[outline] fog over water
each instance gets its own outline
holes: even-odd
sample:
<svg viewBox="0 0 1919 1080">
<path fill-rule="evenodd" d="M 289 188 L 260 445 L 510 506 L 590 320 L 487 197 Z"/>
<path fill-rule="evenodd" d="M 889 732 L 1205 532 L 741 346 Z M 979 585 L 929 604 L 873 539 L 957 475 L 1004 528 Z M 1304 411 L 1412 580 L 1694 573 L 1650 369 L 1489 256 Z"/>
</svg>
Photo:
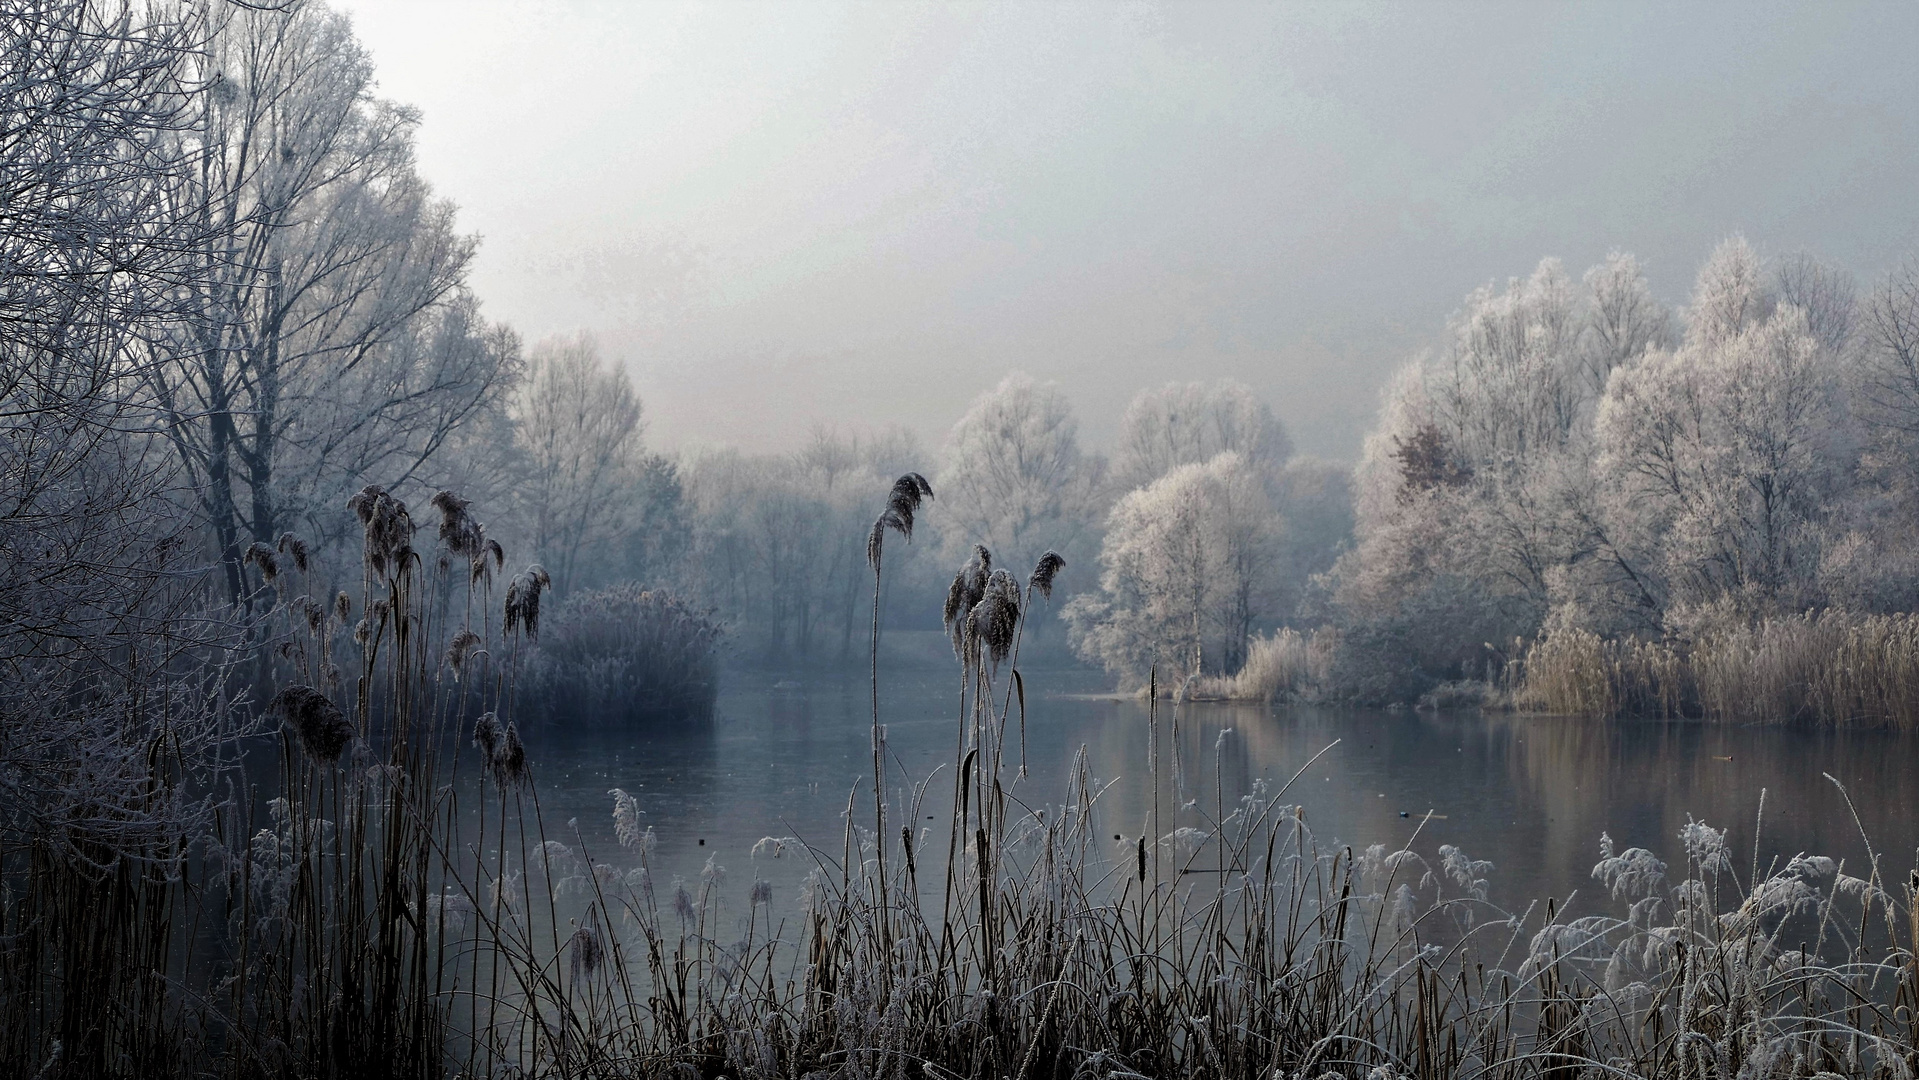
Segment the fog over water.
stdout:
<svg viewBox="0 0 1919 1080">
<path fill-rule="evenodd" d="M 1064 383 L 1094 445 L 1105 444 L 1132 394 L 1169 378 L 1238 377 L 1273 402 L 1305 452 L 1350 459 L 1388 371 L 1436 333 L 1468 290 L 1558 254 L 1575 275 L 1617 246 L 1638 253 L 1660 298 L 1680 303 L 1705 251 L 1736 230 L 1770 253 L 1809 248 L 1871 281 L 1919 241 L 1910 183 L 1919 165 L 1919 69 L 1909 62 L 1919 14 L 1915 5 L 1347 4 L 1333 6 L 461 4 L 345 2 L 377 65 L 381 93 L 421 108 L 420 168 L 485 239 L 471 281 L 490 312 L 533 339 L 588 328 L 633 369 L 655 446 L 791 449 L 814 423 L 905 423 L 935 446 L 973 397 L 1013 367 Z"/>
</svg>

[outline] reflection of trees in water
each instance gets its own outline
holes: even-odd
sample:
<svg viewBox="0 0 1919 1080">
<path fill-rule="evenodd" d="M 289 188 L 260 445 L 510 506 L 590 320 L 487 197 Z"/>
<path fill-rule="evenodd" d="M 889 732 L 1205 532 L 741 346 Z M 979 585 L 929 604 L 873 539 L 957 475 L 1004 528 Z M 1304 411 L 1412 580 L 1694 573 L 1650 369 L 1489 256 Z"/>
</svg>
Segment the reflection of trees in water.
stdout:
<svg viewBox="0 0 1919 1080">
<path fill-rule="evenodd" d="M 1844 732 L 1645 722 L 1604 723 L 1563 718 L 1496 716 L 1480 721 L 1488 738 L 1506 744 L 1505 760 L 1512 785 L 1544 815 L 1545 855 L 1551 859 L 1591 858 L 1600 831 L 1609 831 L 1618 843 L 1644 846 L 1669 857 L 1677 850 L 1677 834 L 1690 816 L 1730 830 L 1728 840 L 1746 855 L 1739 860 L 1742 877 L 1749 873 L 1761 790 L 1765 790 L 1765 819 L 1759 838 L 1761 862 L 1802 852 L 1829 855 L 1863 865 L 1866 850 L 1841 796 L 1824 774 L 1830 773 L 1848 786 L 1877 851 L 1894 855 L 1886 871 L 1901 872 L 1917 838 L 1907 809 L 1919 793 L 1912 770 L 1912 740 L 1881 732 Z"/>
</svg>

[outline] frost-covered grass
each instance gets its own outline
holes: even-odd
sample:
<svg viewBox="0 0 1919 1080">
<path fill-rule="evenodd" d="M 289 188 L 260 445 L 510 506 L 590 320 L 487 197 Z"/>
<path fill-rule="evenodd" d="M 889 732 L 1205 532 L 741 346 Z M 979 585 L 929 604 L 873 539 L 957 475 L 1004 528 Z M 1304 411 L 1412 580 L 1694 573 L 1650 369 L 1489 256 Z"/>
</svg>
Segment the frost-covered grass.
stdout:
<svg viewBox="0 0 1919 1080">
<path fill-rule="evenodd" d="M 1230 676 L 1206 676 L 1196 681 L 1186 696 L 1193 700 L 1213 700 L 1271 702 L 1288 695 L 1309 694 L 1329 681 L 1330 651 L 1329 642 L 1321 642 L 1317 630 L 1304 633 L 1284 627 L 1270 636 L 1256 636 L 1248 641 L 1246 660 L 1238 672 Z"/>
<path fill-rule="evenodd" d="M 718 688 L 715 649 L 721 631 L 710 616 L 662 590 L 645 590 L 629 583 L 574 596 L 555 614 L 526 663 L 524 695 L 527 705 L 559 723 L 614 725 L 637 721 L 710 716 Z"/>
</svg>

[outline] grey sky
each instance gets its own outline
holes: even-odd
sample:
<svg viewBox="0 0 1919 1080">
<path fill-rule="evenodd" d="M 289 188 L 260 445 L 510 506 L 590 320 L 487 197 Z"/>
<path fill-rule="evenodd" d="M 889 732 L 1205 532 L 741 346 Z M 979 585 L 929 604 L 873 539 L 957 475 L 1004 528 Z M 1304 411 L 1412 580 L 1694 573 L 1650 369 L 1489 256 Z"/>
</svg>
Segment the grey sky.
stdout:
<svg viewBox="0 0 1919 1080">
<path fill-rule="evenodd" d="M 1436 334 L 1469 289 L 1558 254 L 1575 275 L 1616 246 L 1640 254 L 1663 298 L 1682 301 L 1694 268 L 1721 236 L 1739 229 L 1769 254 L 1809 248 L 1871 280 L 1919 243 L 1919 6 L 1531 4 L 1241 5 L 440 4 L 346 1 L 376 59 L 383 93 L 423 109 L 422 170 L 485 238 L 474 281 L 489 311 L 529 338 L 587 328 L 630 365 L 647 406 L 653 444 L 792 448 L 816 420 L 851 427 L 903 422 L 936 445 L 973 396 L 1015 367 L 1068 386 L 1090 442 L 1103 443 L 1135 390 L 1174 378 L 1239 377 L 1270 398 L 1305 451 L 1350 457 L 1387 371 Z"/>
</svg>

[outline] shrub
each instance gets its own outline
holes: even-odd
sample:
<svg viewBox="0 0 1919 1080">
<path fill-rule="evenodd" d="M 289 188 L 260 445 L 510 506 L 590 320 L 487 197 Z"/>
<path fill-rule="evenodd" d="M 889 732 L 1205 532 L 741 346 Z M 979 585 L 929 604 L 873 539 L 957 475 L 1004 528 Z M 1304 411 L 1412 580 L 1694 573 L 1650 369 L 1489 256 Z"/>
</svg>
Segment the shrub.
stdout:
<svg viewBox="0 0 1919 1080">
<path fill-rule="evenodd" d="M 630 583 L 574 595 L 545 629 L 526 665 L 524 702 L 533 712 L 550 720 L 598 724 L 710 716 L 717 690 L 715 649 L 721 632 L 710 616 L 663 590 L 646 590 Z"/>
</svg>

